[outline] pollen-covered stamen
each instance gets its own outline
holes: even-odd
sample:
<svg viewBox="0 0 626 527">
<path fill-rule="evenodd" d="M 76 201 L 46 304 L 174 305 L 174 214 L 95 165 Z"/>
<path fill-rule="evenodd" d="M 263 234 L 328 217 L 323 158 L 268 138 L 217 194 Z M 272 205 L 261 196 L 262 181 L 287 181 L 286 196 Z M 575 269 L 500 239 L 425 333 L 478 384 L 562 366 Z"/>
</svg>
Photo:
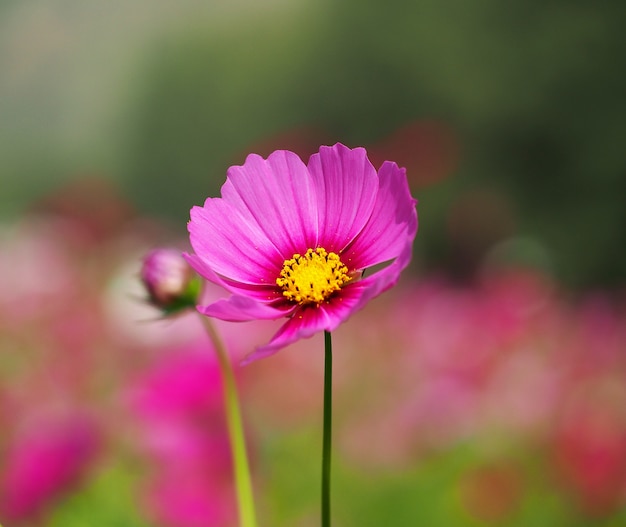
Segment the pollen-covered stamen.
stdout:
<svg viewBox="0 0 626 527">
<path fill-rule="evenodd" d="M 283 289 L 283 296 L 292 301 L 302 305 L 307 304 L 321 304 L 333 293 L 341 289 L 341 287 L 351 280 L 348 269 L 341 261 L 339 256 L 333 252 L 328 253 L 323 247 L 315 249 L 308 249 L 304 255 L 294 254 L 291 259 L 285 260 L 280 275 L 276 280 L 277 285 Z"/>
</svg>

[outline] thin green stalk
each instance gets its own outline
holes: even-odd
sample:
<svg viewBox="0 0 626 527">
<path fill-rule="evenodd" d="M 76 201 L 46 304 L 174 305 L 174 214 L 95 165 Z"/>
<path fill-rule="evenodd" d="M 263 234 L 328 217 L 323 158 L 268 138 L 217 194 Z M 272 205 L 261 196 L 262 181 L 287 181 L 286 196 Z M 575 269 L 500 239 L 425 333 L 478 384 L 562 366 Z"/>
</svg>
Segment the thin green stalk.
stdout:
<svg viewBox="0 0 626 527">
<path fill-rule="evenodd" d="M 322 464 L 322 485 L 321 508 L 321 523 L 322 527 L 330 527 L 330 498 L 331 454 L 332 424 L 332 345 L 330 332 L 324 331 L 325 347 L 324 386 L 323 419 L 323 441 Z"/>
<path fill-rule="evenodd" d="M 222 376 L 224 393 L 228 431 L 231 447 L 233 462 L 239 517 L 241 527 L 257 527 L 250 472 L 239 401 L 232 366 L 223 343 L 209 317 L 201 316 L 202 320 L 216 351 Z"/>
</svg>

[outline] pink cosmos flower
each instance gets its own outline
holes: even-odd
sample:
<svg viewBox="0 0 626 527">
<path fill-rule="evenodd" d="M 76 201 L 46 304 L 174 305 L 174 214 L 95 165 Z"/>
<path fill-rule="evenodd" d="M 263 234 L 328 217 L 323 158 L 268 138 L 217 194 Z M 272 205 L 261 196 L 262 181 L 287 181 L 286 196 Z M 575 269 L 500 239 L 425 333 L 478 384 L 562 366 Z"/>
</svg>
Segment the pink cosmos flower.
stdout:
<svg viewBox="0 0 626 527">
<path fill-rule="evenodd" d="M 275 151 L 266 159 L 254 154 L 248 156 L 243 166 L 233 166 L 228 171 L 221 198 L 208 198 L 202 207 L 192 207 L 189 225 L 190 241 L 195 253 L 185 256 L 200 275 L 226 289 L 232 296 L 198 308 L 205 315 L 229 321 L 288 318 L 271 340 L 248 357 L 248 361 L 270 355 L 289 344 L 323 330 L 332 331 L 370 300 L 394 285 L 411 258 L 412 243 L 417 231 L 416 201 L 410 195 L 405 170 L 386 160 L 376 173 L 363 148 L 350 149 L 339 143 L 331 147 L 322 146 L 318 153 L 311 156 L 307 165 L 293 152 L 282 150 Z M 363 271 L 383 263 L 390 264 L 366 277 Z"/>
</svg>

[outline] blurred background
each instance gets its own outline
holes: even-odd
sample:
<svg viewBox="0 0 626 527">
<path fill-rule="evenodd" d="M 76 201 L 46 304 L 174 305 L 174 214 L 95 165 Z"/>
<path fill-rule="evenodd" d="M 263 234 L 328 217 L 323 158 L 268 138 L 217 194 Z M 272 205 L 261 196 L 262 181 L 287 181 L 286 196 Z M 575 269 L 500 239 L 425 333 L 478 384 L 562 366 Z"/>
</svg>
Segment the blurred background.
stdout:
<svg viewBox="0 0 626 527">
<path fill-rule="evenodd" d="M 188 209 L 219 193 L 227 168 L 254 152 L 266 155 L 278 148 L 292 149 L 306 159 L 324 143 L 366 147 L 375 166 L 390 158 L 406 168 L 421 220 L 413 261 L 400 287 L 374 302 L 337 332 L 336 525 L 609 526 L 626 525 L 626 265 L 626 57 L 622 50 L 626 10 L 621 2 L 459 0 L 406 2 L 280 0 L 219 2 L 8 0 L 0 3 L 0 488 L 0 521 L 5 527 L 97 525 L 185 527 L 235 525 L 218 379 L 202 330 L 193 315 L 164 323 L 144 304 L 137 276 L 144 252 L 162 243 L 185 249 Z M 317 524 L 318 441 L 321 419 L 321 339 L 315 338 L 239 371 L 248 421 L 262 526 L 305 526 Z M 271 336 L 274 325 L 221 326 L 237 360 Z"/>
</svg>

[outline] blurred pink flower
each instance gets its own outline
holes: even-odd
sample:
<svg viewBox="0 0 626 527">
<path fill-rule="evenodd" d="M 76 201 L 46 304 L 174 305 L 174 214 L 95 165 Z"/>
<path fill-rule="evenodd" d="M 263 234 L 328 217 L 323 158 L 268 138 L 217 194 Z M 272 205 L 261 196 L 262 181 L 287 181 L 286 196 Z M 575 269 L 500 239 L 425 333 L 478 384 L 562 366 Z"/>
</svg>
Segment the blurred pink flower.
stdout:
<svg viewBox="0 0 626 527">
<path fill-rule="evenodd" d="M 207 349 L 198 347 L 173 351 L 134 382 L 128 391 L 128 401 L 135 418 L 137 448 L 148 458 L 149 473 L 144 484 L 143 496 L 150 515 L 160 524 L 175 527 L 218 526 L 228 525 L 235 516 L 235 506 L 232 486 L 231 455 L 223 411 L 221 378 L 216 360 Z"/>
<path fill-rule="evenodd" d="M 411 185 L 417 187 L 421 187 L 440 182 L 452 174 L 456 167 L 459 155 L 459 146 L 455 131 L 443 121 L 428 121 L 416 120 L 407 123 L 395 130 L 392 134 L 368 148 L 370 152 L 370 158 L 375 164 L 386 159 L 394 159 L 407 168 Z"/>
<path fill-rule="evenodd" d="M 48 418 L 32 424 L 28 431 L 23 434 L 17 434 L 8 450 L 1 477 L 2 500 L 0 506 L 3 519 L 11 524 L 26 520 L 37 516 L 54 500 L 80 483 L 90 467 L 100 449 L 100 438 L 99 433 L 93 422 L 83 416 L 73 416 L 56 420 Z"/>
<path fill-rule="evenodd" d="M 178 473 L 174 471 L 165 470 L 159 472 L 159 477 L 148 484 L 144 494 L 144 502 L 157 524 L 170 527 L 229 527 L 235 524 L 236 518 L 231 489 L 215 482 L 205 475 L 189 472 Z"/>
<path fill-rule="evenodd" d="M 0 225 L 0 299 L 0 330 L 14 331 L 16 326 L 21 329 L 22 323 L 54 315 L 59 308 L 64 306 L 64 301 L 76 293 L 80 282 L 79 273 L 67 249 L 67 238 L 72 237 L 71 229 L 61 222 L 54 222 L 46 218 L 32 218 L 7 226 Z"/>
<path fill-rule="evenodd" d="M 207 199 L 202 207 L 193 207 L 189 224 L 190 240 L 195 253 L 188 256 L 188 260 L 201 276 L 227 289 L 233 296 L 198 308 L 203 314 L 229 321 L 289 318 L 269 343 L 257 349 L 249 358 L 254 359 L 270 355 L 289 344 L 323 330 L 332 331 L 371 299 L 393 286 L 410 260 L 413 240 L 417 231 L 416 201 L 410 195 L 404 169 L 391 162 L 384 162 L 377 174 L 363 148 L 349 149 L 339 143 L 332 147 L 321 147 L 310 159 L 307 167 L 295 153 L 282 150 L 272 153 L 266 160 L 257 155 L 249 155 L 244 165 L 231 167 L 220 198 Z M 360 280 L 363 270 L 390 261 L 390 265 Z"/>
<path fill-rule="evenodd" d="M 557 471 L 566 487 L 574 491 L 586 512 L 597 514 L 609 513 L 626 503 L 626 413 L 623 408 L 625 394 L 622 387 L 618 392 L 619 397 L 612 401 L 593 400 L 593 395 L 588 393 L 583 401 L 573 401 L 572 406 L 565 411 L 555 426 L 553 453 Z"/>
<path fill-rule="evenodd" d="M 482 437 L 497 430 L 499 434 L 523 434 L 526 440 L 537 440 L 544 437 L 566 386 L 562 358 L 554 344 L 562 325 L 563 307 L 555 299 L 552 284 L 544 276 L 516 271 L 489 276 L 482 284 L 469 287 L 458 287 L 436 278 L 405 286 L 388 299 L 388 305 L 362 312 L 338 334 L 346 351 L 341 357 L 349 366 L 350 376 L 358 380 L 351 388 L 350 400 L 359 400 L 359 406 L 347 413 L 345 431 L 338 429 L 339 440 L 348 456 L 357 457 L 360 464 L 377 465 L 404 465 L 425 450 L 435 449 L 440 451 L 459 441 Z M 338 412 L 341 408 L 343 382 L 338 377 Z M 386 350 L 384 358 L 377 359 L 378 351 L 382 346 Z"/>
</svg>

